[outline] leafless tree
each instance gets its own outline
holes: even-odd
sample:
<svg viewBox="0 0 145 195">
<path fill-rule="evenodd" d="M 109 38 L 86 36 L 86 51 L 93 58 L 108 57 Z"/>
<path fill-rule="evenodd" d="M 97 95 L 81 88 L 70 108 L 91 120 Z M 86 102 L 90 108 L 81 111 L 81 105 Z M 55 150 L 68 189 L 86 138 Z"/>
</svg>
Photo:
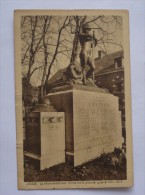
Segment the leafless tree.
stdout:
<svg viewBox="0 0 145 195">
<path fill-rule="evenodd" d="M 21 20 L 21 25 L 22 55 L 21 59 L 22 67 L 26 69 L 25 74 L 27 78 L 28 83 L 30 83 L 31 76 L 39 72 L 41 82 L 40 93 L 41 100 L 45 94 L 46 85 L 51 75 L 52 68 L 57 65 L 56 61 L 58 61 L 59 56 L 64 56 L 68 61 L 73 62 L 77 59 L 77 55 L 79 54 L 79 48 L 80 50 L 78 35 L 81 30 L 84 23 L 89 23 L 91 27 L 95 31 L 98 42 L 97 44 L 97 48 L 102 50 L 106 52 L 109 45 L 114 45 L 121 47 L 120 42 L 116 42 L 114 37 L 116 29 L 122 27 L 122 21 L 121 17 L 115 16 L 90 16 L 92 17 L 86 16 L 61 16 L 63 17 L 55 16 L 24 16 Z"/>
<path fill-rule="evenodd" d="M 50 62 L 48 64 L 48 54 L 49 56 L 48 48 L 49 50 L 48 46 L 48 42 L 46 42 L 46 36 L 43 37 L 44 56 L 44 67 L 42 79 L 41 86 L 41 99 L 42 99 L 46 92 L 45 90 L 46 88 L 47 83 L 51 73 L 52 66 L 54 65 L 54 61 L 56 60 L 57 56 L 57 55 L 61 53 L 62 55 L 66 50 L 66 49 L 59 51 L 59 46 L 64 47 L 63 42 L 67 40 L 64 39 L 64 40 L 60 37 L 62 37 L 62 33 L 64 29 L 68 26 L 68 17 L 65 17 L 63 20 L 63 22 L 61 26 L 58 30 L 57 38 L 56 40 L 56 44 L 54 45 L 55 49 L 54 48 L 54 53 L 51 53 L 51 57 L 52 57 Z"/>
<path fill-rule="evenodd" d="M 40 23 L 39 16 L 35 16 L 35 17 L 32 16 L 28 17 L 26 16 L 22 18 L 22 24 L 21 22 L 22 32 L 21 36 L 22 42 L 22 56 L 21 60 L 22 66 L 24 66 L 26 65 L 28 69 L 27 74 L 27 79 L 29 83 L 30 81 L 30 79 L 35 70 L 32 70 L 32 67 L 35 62 L 36 58 L 36 56 L 40 48 L 41 42 L 42 44 L 43 37 L 46 32 L 45 33 L 41 33 L 40 30 Z M 47 29 L 46 30 L 47 32 Z"/>
<path fill-rule="evenodd" d="M 41 90 L 41 100 L 45 92 L 45 87 L 50 76 L 52 67 L 54 64 L 57 57 L 57 55 L 64 55 L 69 58 L 70 53 L 69 55 L 68 53 L 72 50 L 68 46 L 67 48 L 66 43 L 71 42 L 65 37 L 66 33 L 63 34 L 63 31 L 66 30 L 67 26 L 69 25 L 69 21 L 68 16 L 60 18 L 53 16 L 39 16 L 29 17 L 27 16 L 22 18 L 21 22 L 22 34 L 22 43 L 23 41 L 22 50 L 22 66 L 26 66 L 27 70 L 27 79 L 30 83 L 30 79 L 33 74 L 37 71 L 41 70 Z M 57 29 L 53 30 L 53 26 L 57 26 Z M 36 63 L 37 61 L 37 65 L 36 67 Z M 44 58 L 41 57 L 44 56 Z"/>
<path fill-rule="evenodd" d="M 95 32 L 97 32 L 97 47 L 107 53 L 107 49 L 108 45 L 115 45 L 121 48 L 122 50 L 122 46 L 121 43 L 115 42 L 114 36 L 117 28 L 121 28 L 122 22 L 122 21 L 121 17 L 115 16 L 105 17 L 107 16 L 96 16 L 92 17 L 84 16 L 74 16 L 70 17 L 71 24 L 70 25 L 75 29 L 73 33 L 75 34 L 72 47 L 71 62 L 74 62 L 76 59 L 79 52 L 78 53 L 79 47 L 79 41 L 78 36 L 79 32 L 81 32 L 83 24 L 85 23 L 89 23 L 94 31 Z M 113 28 L 109 30 L 108 26 L 113 26 Z"/>
</svg>

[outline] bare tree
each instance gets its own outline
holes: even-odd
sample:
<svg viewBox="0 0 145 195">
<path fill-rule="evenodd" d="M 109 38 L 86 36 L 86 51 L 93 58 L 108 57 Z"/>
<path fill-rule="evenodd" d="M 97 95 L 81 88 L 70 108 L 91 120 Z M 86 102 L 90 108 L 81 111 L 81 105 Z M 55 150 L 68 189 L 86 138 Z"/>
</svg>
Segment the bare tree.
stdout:
<svg viewBox="0 0 145 195">
<path fill-rule="evenodd" d="M 67 30 L 66 29 L 69 23 L 68 17 L 62 17 L 60 20 L 59 17 L 51 16 L 40 16 L 30 17 L 26 16 L 28 17 L 23 17 L 21 21 L 22 35 L 22 40 L 23 44 L 22 51 L 22 56 L 21 63 L 22 61 L 22 66 L 26 66 L 27 70 L 27 72 L 26 76 L 29 83 L 30 83 L 30 79 L 35 72 L 41 70 L 41 96 L 42 98 L 45 93 L 45 85 L 46 85 L 51 73 L 51 70 L 57 57 L 57 55 L 64 55 L 68 58 L 69 58 L 69 54 L 67 53 L 71 51 L 71 48 L 70 48 L 66 46 L 66 42 L 71 42 L 65 38 L 65 32 L 63 35 L 63 30 Z M 53 32 L 53 25 L 54 26 L 56 26 L 57 24 L 57 29 L 55 29 L 56 33 Z M 53 38 L 53 42 L 51 39 L 49 38 Z M 52 34 L 53 33 L 53 35 L 49 35 Z M 44 58 L 41 57 L 44 56 Z M 37 60 L 38 57 L 38 62 Z M 37 66 L 36 64 L 37 61 Z"/>
<path fill-rule="evenodd" d="M 66 17 L 61 28 L 59 29 L 58 34 L 57 42 L 54 54 L 49 66 L 48 71 L 46 77 L 46 84 L 49 78 L 51 69 L 55 60 L 58 53 L 58 50 L 60 45 L 62 41 L 61 40 L 61 36 L 63 29 L 65 29 L 67 27 L 68 23 L 67 24 L 68 17 Z"/>
<path fill-rule="evenodd" d="M 23 43 L 24 44 L 22 48 L 22 55 L 21 62 L 24 67 L 25 64 L 28 68 L 27 75 L 27 79 L 29 83 L 30 81 L 30 79 L 34 72 L 38 69 L 37 67 L 33 68 L 36 58 L 36 56 L 38 53 L 38 52 L 42 46 L 43 37 L 44 37 L 48 29 L 49 25 L 47 22 L 45 22 L 41 24 L 41 16 L 37 16 L 33 17 L 32 16 L 28 17 L 27 16 L 23 18 L 22 19 L 21 25 L 22 29 L 22 35 L 21 35 Z M 48 16 L 47 21 L 49 18 Z M 26 23 L 26 25 L 23 24 Z M 40 30 L 43 29 L 43 31 Z"/>
<path fill-rule="evenodd" d="M 46 88 L 47 84 L 52 72 L 52 70 L 57 64 L 59 57 L 63 56 L 67 59 L 68 63 L 75 62 L 80 49 L 78 35 L 81 31 L 84 23 L 89 23 L 92 29 L 94 29 L 98 41 L 97 48 L 107 52 L 110 45 L 113 45 L 121 48 L 121 44 L 115 41 L 115 33 L 117 28 L 121 28 L 122 22 L 121 17 L 115 16 L 90 16 L 92 17 L 84 16 L 61 16 L 63 17 L 55 16 L 24 16 L 21 20 L 21 27 L 22 31 L 21 35 L 22 43 L 22 57 L 21 59 L 22 67 L 26 69 L 26 75 L 28 83 L 30 83 L 30 80 L 33 75 L 36 76 L 36 72 L 39 76 L 41 81 L 40 93 L 41 99 L 42 99 L 46 92 Z M 73 26 L 74 32 L 71 31 Z"/>
<path fill-rule="evenodd" d="M 121 48 L 122 50 L 122 46 L 121 43 L 115 42 L 114 35 L 116 31 L 117 28 L 121 28 L 122 22 L 122 21 L 121 17 L 117 16 L 109 16 L 111 17 L 103 16 L 96 16 L 92 17 L 84 16 L 74 16 L 70 18 L 71 24 L 69 25 L 75 26 L 75 29 L 73 33 L 75 34 L 72 46 L 71 62 L 75 62 L 76 59 L 79 52 L 78 53 L 79 47 L 79 41 L 78 36 L 79 32 L 81 32 L 83 24 L 85 23 L 89 23 L 94 31 L 95 32 L 97 32 L 97 47 L 107 53 L 107 49 L 108 45 L 115 45 Z M 108 26 L 112 26 L 115 27 L 110 30 L 109 30 Z M 74 22 L 75 20 L 75 24 Z"/>
<path fill-rule="evenodd" d="M 81 30 L 82 27 L 86 20 L 86 16 L 83 17 L 79 16 L 74 16 L 73 18 L 75 21 L 75 27 L 76 25 L 75 30 L 74 34 L 75 32 L 75 34 L 73 42 L 72 48 L 71 61 L 70 59 L 71 63 L 76 61 L 77 56 L 79 47 L 79 41 L 78 34 Z"/>
<path fill-rule="evenodd" d="M 46 38 L 47 40 L 47 33 L 46 33 L 50 25 L 52 17 L 50 16 L 51 17 L 45 16 L 42 17 L 43 21 L 44 19 L 43 35 L 44 33 L 43 40 L 44 56 L 44 66 L 42 78 L 41 83 L 40 93 L 40 97 L 41 99 L 43 98 L 44 90 L 44 86 L 45 82 L 46 74 L 48 63 L 48 57 L 49 53 L 48 48 L 48 44 Z"/>
</svg>

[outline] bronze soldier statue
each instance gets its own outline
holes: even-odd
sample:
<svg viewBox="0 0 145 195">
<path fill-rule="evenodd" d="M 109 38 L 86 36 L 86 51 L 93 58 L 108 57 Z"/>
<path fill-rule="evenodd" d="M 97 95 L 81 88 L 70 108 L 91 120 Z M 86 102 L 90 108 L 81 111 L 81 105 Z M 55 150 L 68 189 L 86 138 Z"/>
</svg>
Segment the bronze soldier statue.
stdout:
<svg viewBox="0 0 145 195">
<path fill-rule="evenodd" d="M 89 33 L 91 29 L 87 23 L 85 24 L 84 24 L 82 28 L 82 32 L 79 33 L 79 39 L 81 47 L 80 57 L 80 61 L 82 69 L 83 77 L 83 84 L 87 85 L 87 80 L 92 79 L 93 73 L 95 69 L 94 64 L 94 60 L 92 55 L 93 49 L 97 44 L 97 40 L 94 35 L 92 35 Z M 87 73 L 87 75 L 85 69 L 86 65 L 88 65 L 90 69 L 89 70 Z"/>
<path fill-rule="evenodd" d="M 80 65 L 77 61 L 70 63 L 68 67 L 67 68 L 66 74 L 67 76 L 67 80 L 69 80 L 69 83 L 76 84 L 82 84 L 83 75 L 82 74 L 82 69 Z"/>
</svg>

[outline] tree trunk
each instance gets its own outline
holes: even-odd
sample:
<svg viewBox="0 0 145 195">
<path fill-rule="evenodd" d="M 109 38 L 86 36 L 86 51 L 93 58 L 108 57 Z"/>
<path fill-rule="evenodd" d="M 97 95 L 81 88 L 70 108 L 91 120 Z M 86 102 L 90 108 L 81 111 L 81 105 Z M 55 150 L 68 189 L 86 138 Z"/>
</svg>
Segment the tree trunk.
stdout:
<svg viewBox="0 0 145 195">
<path fill-rule="evenodd" d="M 45 83 L 46 73 L 48 62 L 47 58 L 48 59 L 47 45 L 44 50 L 45 50 L 45 54 L 44 52 L 45 58 L 44 67 L 42 79 L 41 83 L 40 96 L 40 101 L 42 101 L 42 100 L 45 95 Z"/>
<path fill-rule="evenodd" d="M 66 22 L 68 18 L 67 16 L 66 19 L 64 21 L 63 25 L 60 29 L 58 33 L 57 42 L 57 43 L 53 57 L 48 68 L 48 69 L 45 81 L 44 87 L 46 90 L 47 83 L 49 79 L 51 71 L 52 66 L 53 66 L 58 53 L 59 46 L 60 44 L 61 34 L 63 30 L 64 29 L 65 29 L 67 25 Z"/>
<path fill-rule="evenodd" d="M 45 82 L 46 74 L 48 63 L 48 49 L 46 41 L 46 28 L 48 28 L 47 24 L 48 18 L 47 17 L 43 19 L 45 20 L 45 21 L 43 33 L 44 33 L 43 39 L 44 53 L 44 68 L 42 78 L 40 92 L 40 101 L 42 101 L 44 96 L 45 96 L 44 92 L 45 94 Z"/>
<path fill-rule="evenodd" d="M 73 46 L 71 58 L 70 63 L 73 63 L 74 61 L 74 64 L 77 58 L 79 47 L 79 37 L 78 36 L 82 28 L 82 26 L 85 22 L 86 20 L 86 16 L 84 16 L 84 18 L 80 21 L 81 18 L 78 16 L 75 17 L 76 25 L 75 34 L 73 42 Z"/>
</svg>

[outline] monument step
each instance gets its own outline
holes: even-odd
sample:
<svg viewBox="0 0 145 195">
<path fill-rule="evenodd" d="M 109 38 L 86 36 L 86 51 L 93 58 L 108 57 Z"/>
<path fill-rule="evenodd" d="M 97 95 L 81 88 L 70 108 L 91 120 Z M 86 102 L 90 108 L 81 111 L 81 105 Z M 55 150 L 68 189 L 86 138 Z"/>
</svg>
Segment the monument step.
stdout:
<svg viewBox="0 0 145 195">
<path fill-rule="evenodd" d="M 89 91 L 103 93 L 109 93 L 106 89 L 100 88 L 95 85 L 94 86 L 90 86 L 77 84 L 71 84 L 73 85 L 69 85 L 57 86 L 51 89 L 51 91 L 48 90 L 48 93 L 60 92 L 61 91 L 66 91 L 75 89 L 83 91 Z"/>
<path fill-rule="evenodd" d="M 38 106 L 32 111 L 35 112 L 42 112 L 40 111 L 47 112 L 56 112 L 57 110 L 51 105 L 46 105 L 48 106 L 42 105 Z"/>
</svg>

